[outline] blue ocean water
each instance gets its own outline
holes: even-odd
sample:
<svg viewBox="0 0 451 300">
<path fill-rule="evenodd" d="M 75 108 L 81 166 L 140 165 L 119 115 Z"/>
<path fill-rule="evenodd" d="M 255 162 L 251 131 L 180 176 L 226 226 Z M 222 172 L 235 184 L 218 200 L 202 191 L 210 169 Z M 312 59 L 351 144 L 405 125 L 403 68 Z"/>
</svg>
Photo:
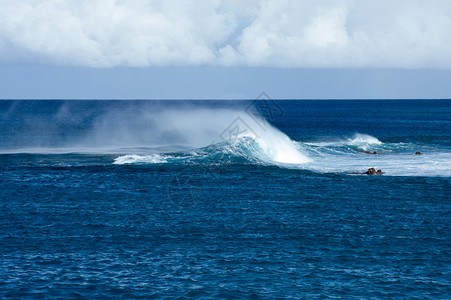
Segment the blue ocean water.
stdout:
<svg viewBox="0 0 451 300">
<path fill-rule="evenodd" d="M 318 298 L 423 298 L 446 299 L 451 293 L 451 100 L 267 101 L 0 101 L 0 297 L 5 299 L 42 298 L 119 298 L 225 298 L 229 299 Z M 382 170 L 382 175 L 363 175 L 371 167 Z"/>
</svg>

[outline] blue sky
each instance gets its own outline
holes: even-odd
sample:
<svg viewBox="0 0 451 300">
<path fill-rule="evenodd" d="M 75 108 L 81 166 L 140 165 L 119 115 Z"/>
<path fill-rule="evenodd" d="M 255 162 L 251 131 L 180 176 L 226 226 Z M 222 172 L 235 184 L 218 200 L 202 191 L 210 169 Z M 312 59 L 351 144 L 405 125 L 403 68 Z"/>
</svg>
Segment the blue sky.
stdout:
<svg viewBox="0 0 451 300">
<path fill-rule="evenodd" d="M 252 98 L 265 90 L 272 98 L 451 98 L 451 2 L 442 0 L 399 0 L 395 1 L 323 0 L 250 0 L 246 1 L 228 0 L 191 1 L 159 0 L 114 1 L 108 0 L 76 1 L 70 0 L 1 0 L 0 21 L 0 98 L 32 98 L 173 99 L 221 99 Z"/>
</svg>

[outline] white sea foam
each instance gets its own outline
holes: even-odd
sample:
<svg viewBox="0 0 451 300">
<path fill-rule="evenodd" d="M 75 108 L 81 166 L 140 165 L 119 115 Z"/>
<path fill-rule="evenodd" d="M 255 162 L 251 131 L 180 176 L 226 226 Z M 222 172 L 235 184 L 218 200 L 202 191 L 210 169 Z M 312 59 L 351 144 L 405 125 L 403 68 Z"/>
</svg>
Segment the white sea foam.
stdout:
<svg viewBox="0 0 451 300">
<path fill-rule="evenodd" d="M 366 134 L 356 133 L 351 138 L 340 139 L 329 141 L 314 142 L 306 143 L 308 145 L 323 147 L 335 147 L 352 146 L 362 150 L 366 151 L 375 146 L 381 145 L 383 144 L 380 140 L 375 137 Z"/>
<path fill-rule="evenodd" d="M 333 154 L 321 151 L 313 161 L 302 166 L 303 169 L 324 173 L 336 173 L 363 174 L 369 168 L 381 169 L 386 176 L 451 176 L 451 153 L 447 152 L 434 152 L 421 155 L 416 155 L 412 152 L 408 153 L 403 152 L 391 153 L 384 153 L 380 155 L 369 155 L 362 153 L 349 153 L 337 152 Z"/>
<path fill-rule="evenodd" d="M 356 146 L 365 145 L 379 145 L 383 143 L 378 139 L 375 137 L 365 134 L 356 133 L 352 138 L 348 138 L 346 141 L 346 144 L 353 145 L 358 145 Z"/>
<path fill-rule="evenodd" d="M 114 160 L 113 164 L 119 165 L 130 164 L 137 164 L 148 163 L 153 164 L 166 163 L 168 159 L 164 156 L 157 154 L 153 154 L 151 155 L 126 155 L 118 157 Z"/>
<path fill-rule="evenodd" d="M 350 146 L 354 146 L 361 150 L 366 151 L 373 149 L 374 149 L 375 146 L 378 146 L 383 144 L 380 140 L 375 137 L 369 135 L 356 133 L 353 137 L 346 140 L 345 144 Z"/>
</svg>

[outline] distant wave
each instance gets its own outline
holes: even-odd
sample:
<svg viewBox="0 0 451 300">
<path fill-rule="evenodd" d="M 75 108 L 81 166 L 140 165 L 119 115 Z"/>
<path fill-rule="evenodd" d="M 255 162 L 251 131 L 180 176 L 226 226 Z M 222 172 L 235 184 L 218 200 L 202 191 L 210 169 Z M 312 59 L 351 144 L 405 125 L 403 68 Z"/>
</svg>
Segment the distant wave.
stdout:
<svg viewBox="0 0 451 300">
<path fill-rule="evenodd" d="M 336 152 L 369 152 L 386 152 L 409 151 L 417 151 L 420 146 L 406 143 L 399 142 L 395 143 L 387 143 L 383 142 L 376 137 L 366 134 L 356 133 L 351 137 L 337 138 L 329 140 L 324 141 L 312 142 L 306 142 L 305 145 L 311 147 L 319 149 L 323 148 L 323 152 L 328 150 Z"/>
<path fill-rule="evenodd" d="M 163 163 L 167 162 L 166 158 L 163 156 L 158 154 L 154 154 L 152 155 L 126 155 L 118 157 L 115 159 L 113 164 L 121 165 L 126 164 L 147 163 L 155 164 L 159 163 Z"/>
<path fill-rule="evenodd" d="M 376 145 L 381 145 L 383 144 L 380 140 L 375 137 L 366 134 L 356 133 L 353 137 L 335 140 L 331 141 L 327 141 L 306 143 L 308 145 L 323 147 L 346 147 L 344 146 L 350 147 L 364 151 L 368 150 Z"/>
</svg>

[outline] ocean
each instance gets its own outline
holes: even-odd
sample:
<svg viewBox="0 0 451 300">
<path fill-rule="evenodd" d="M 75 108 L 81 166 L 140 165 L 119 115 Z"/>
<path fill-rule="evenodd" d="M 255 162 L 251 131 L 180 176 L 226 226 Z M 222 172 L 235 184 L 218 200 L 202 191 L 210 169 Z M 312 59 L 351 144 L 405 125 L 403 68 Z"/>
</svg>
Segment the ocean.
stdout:
<svg viewBox="0 0 451 300">
<path fill-rule="evenodd" d="M 0 101 L 0 299 L 64 298 L 69 299 L 186 299 L 190 298 L 263 299 L 336 299 L 373 299 L 394 298 L 449 299 L 451 290 L 451 100 L 286 100 L 274 101 L 263 94 L 259 101 L 146 101 L 66 100 Z M 365 175 L 369 168 L 382 171 L 380 175 Z"/>
</svg>

